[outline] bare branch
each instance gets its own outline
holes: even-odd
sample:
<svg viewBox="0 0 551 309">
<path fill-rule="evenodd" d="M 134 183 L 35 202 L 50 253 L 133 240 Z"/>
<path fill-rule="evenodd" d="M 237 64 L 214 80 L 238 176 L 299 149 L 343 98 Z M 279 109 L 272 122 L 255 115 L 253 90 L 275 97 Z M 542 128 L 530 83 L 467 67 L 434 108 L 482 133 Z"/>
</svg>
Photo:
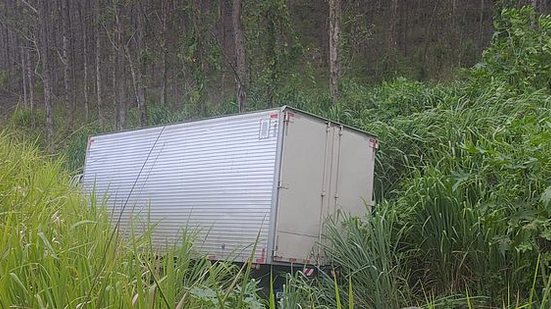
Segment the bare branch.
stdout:
<svg viewBox="0 0 551 309">
<path fill-rule="evenodd" d="M 25 0 L 21 0 L 24 4 L 28 6 L 35 14 L 38 14 L 38 10 L 35 8 L 29 3 Z"/>
</svg>

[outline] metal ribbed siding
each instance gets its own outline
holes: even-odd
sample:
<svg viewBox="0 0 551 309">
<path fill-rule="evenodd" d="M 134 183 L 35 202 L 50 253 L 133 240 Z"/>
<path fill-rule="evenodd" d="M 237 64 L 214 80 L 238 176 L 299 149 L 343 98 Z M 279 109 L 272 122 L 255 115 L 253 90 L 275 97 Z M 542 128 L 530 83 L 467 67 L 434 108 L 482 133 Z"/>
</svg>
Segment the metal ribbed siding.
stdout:
<svg viewBox="0 0 551 309">
<path fill-rule="evenodd" d="M 118 217 L 127 198 L 127 204 L 121 219 L 121 229 L 129 233 L 131 220 L 138 233 L 148 223 L 155 225 L 153 236 L 155 245 L 159 247 L 176 242 L 185 228 L 198 233 L 194 244 L 198 250 L 217 259 L 246 260 L 250 255 L 255 241 L 259 235 L 255 258 L 257 262 L 264 263 L 268 248 L 268 239 L 272 201 L 277 142 L 278 118 L 271 118 L 278 110 L 235 116 L 99 136 L 91 138 L 86 160 L 86 167 L 83 180 L 85 191 L 94 192 L 98 198 L 108 195 L 107 205 L 113 212 L 114 220 Z M 261 120 L 269 123 L 270 134 L 261 138 L 260 133 Z M 129 193 L 136 182 L 133 193 Z"/>
</svg>

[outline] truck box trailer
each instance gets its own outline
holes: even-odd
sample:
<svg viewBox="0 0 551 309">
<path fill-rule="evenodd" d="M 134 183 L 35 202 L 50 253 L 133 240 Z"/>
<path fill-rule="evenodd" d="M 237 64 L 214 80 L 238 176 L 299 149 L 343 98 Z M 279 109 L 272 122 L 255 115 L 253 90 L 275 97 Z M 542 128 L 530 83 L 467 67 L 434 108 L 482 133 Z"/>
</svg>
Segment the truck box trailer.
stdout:
<svg viewBox="0 0 551 309">
<path fill-rule="evenodd" d="M 322 239 L 323 225 L 329 217 L 340 211 L 355 215 L 363 215 L 372 204 L 375 156 L 378 145 L 377 138 L 371 134 L 287 106 L 263 111 L 95 136 L 89 138 L 82 182 L 84 190 L 104 202 L 122 232 L 141 230 L 153 226 L 152 238 L 154 246 L 161 250 L 180 241 L 184 230 L 196 233 L 194 245 L 197 251 L 215 260 L 245 261 L 252 257 L 257 264 L 323 264 L 323 253 L 317 246 Z"/>
</svg>

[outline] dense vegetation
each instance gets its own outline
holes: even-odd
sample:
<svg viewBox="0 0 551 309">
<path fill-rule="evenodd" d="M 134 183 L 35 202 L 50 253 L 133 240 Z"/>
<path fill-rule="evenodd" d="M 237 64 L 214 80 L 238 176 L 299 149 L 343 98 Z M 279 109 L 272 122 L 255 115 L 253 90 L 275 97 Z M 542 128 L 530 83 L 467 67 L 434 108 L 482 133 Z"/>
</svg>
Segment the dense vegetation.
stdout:
<svg viewBox="0 0 551 309">
<path fill-rule="evenodd" d="M 479 64 L 460 73 L 454 81 L 437 85 L 398 78 L 373 87 L 351 79 L 342 79 L 340 104 L 332 105 L 329 93 L 299 76 L 289 78 L 281 87 L 279 101 L 359 127 L 379 135 L 381 143 L 376 170 L 378 206 L 363 218 L 337 218 L 327 224 L 326 236 L 332 244 L 327 249 L 339 274 L 323 273 L 312 281 L 299 274 L 288 277 L 283 303 L 285 307 L 332 308 L 349 305 L 361 308 L 397 308 L 415 305 L 431 307 L 549 308 L 550 304 L 551 220 L 551 16 L 537 14 L 531 7 L 506 9 L 496 16 L 492 44 L 485 51 Z M 57 306 L 137 306 L 224 307 L 245 308 L 262 305 L 247 270 L 226 264 L 212 264 L 202 258 L 191 263 L 192 236 L 175 252 L 178 262 L 155 261 L 146 236 L 127 244 L 120 242 L 101 210 L 90 206 L 76 193 L 67 188 L 67 170 L 81 167 L 86 136 L 93 132 L 111 129 L 92 122 L 75 132 L 60 130 L 57 144 L 69 165 L 39 156 L 35 149 L 4 134 L 0 138 L 0 231 L 0 304 L 34 307 Z M 7 125 L 14 131 L 34 135 L 40 145 L 44 116 L 18 108 Z M 149 118 L 154 123 L 167 123 L 199 116 L 204 112 L 184 108 L 175 110 L 159 105 L 149 105 Z M 235 105 L 230 101 L 209 107 L 208 114 L 235 112 Z M 130 126 L 139 126 L 138 112 L 131 109 Z M 251 95 L 251 105 L 261 107 L 263 98 Z"/>
<path fill-rule="evenodd" d="M 334 223 L 327 233 L 334 247 L 330 252 L 353 286 L 355 303 L 362 307 L 384 308 L 404 306 L 414 302 L 450 305 L 460 302 L 478 306 L 514 307 L 529 301 L 528 307 L 548 308 L 549 304 L 550 219 L 551 167 L 551 71 L 550 60 L 551 17 L 538 15 L 528 8 L 517 10 L 506 9 L 496 19 L 494 40 L 483 56 L 483 61 L 453 84 L 432 86 L 401 79 L 364 92 L 359 86 L 337 107 L 329 111 L 329 115 L 378 134 L 382 140 L 377 171 L 380 202 L 374 213 L 363 221 L 349 220 L 344 225 L 344 235 Z M 319 293 L 308 287 L 304 295 L 332 295 L 336 293 Z M 333 283 L 329 280 L 317 287 L 331 291 Z M 332 298 L 313 301 L 318 305 L 336 300 Z M 347 280 L 344 280 L 342 295 L 347 295 Z"/>
<path fill-rule="evenodd" d="M 272 107 L 286 100 L 289 93 L 290 80 L 300 87 L 312 87 L 323 92 L 330 83 L 333 102 L 338 102 L 340 78 L 353 78 L 362 83 L 375 83 L 401 76 L 418 80 L 452 80 L 458 68 L 472 67 L 480 58 L 480 53 L 489 44 L 493 30 L 492 17 L 504 6 L 530 4 L 542 12 L 549 12 L 551 7 L 546 0 L 466 0 L 462 1 L 334 0 L 323 1 L 297 0 L 264 0 L 254 1 L 232 0 L 130 0 L 0 0 L 0 119 L 17 104 L 25 106 L 29 113 L 45 119 L 45 133 L 51 151 L 55 151 L 56 137 L 94 120 L 102 127 L 127 128 L 138 123 L 142 126 L 157 123 L 146 109 L 168 108 L 206 117 L 224 101 L 233 102 L 232 109 L 241 111 Z"/>
</svg>

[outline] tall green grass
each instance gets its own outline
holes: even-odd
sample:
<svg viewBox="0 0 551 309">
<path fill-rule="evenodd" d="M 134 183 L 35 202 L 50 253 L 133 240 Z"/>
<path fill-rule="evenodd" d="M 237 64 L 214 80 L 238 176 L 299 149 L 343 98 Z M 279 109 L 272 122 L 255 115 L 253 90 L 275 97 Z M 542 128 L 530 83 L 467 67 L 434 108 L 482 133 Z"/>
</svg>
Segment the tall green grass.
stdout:
<svg viewBox="0 0 551 309">
<path fill-rule="evenodd" d="M 295 291 L 311 291 L 304 295 L 327 295 L 324 300 L 300 299 L 301 303 L 336 306 L 346 293 L 349 278 L 352 283 L 355 303 L 362 308 L 397 308 L 414 305 L 428 307 L 547 308 L 550 301 L 548 289 L 551 267 L 551 103 L 549 53 L 551 49 L 551 17 L 536 15 L 530 7 L 518 9 L 507 9 L 496 17 L 496 33 L 492 46 L 484 53 L 484 61 L 471 70 L 464 72 L 462 79 L 447 85 L 431 85 L 399 79 L 372 89 L 351 83 L 348 87 L 353 90 L 351 94 L 344 93 L 340 106 L 326 108 L 312 105 L 311 110 L 377 134 L 380 139 L 380 150 L 378 154 L 376 191 L 379 202 L 374 213 L 361 218 L 332 223 L 325 233 L 330 245 L 326 249 L 334 264 L 343 271 L 338 294 L 332 291 L 333 280 L 305 281 L 297 277 L 289 280 Z M 296 293 L 288 298 L 298 297 Z"/>
<path fill-rule="evenodd" d="M 82 308 L 142 308 L 163 307 L 192 308 L 258 308 L 262 305 L 256 294 L 256 283 L 243 276 L 238 267 L 228 263 L 213 263 L 195 254 L 190 233 L 178 245 L 168 249 L 164 259 L 153 249 L 148 234 L 127 238 L 111 238 L 113 228 L 106 213 L 95 201 L 88 201 L 74 189 L 68 186 L 69 176 L 62 166 L 63 162 L 42 156 L 35 146 L 20 140 L 6 133 L 0 133 L 0 307 L 41 308 L 63 307 Z"/>
</svg>

